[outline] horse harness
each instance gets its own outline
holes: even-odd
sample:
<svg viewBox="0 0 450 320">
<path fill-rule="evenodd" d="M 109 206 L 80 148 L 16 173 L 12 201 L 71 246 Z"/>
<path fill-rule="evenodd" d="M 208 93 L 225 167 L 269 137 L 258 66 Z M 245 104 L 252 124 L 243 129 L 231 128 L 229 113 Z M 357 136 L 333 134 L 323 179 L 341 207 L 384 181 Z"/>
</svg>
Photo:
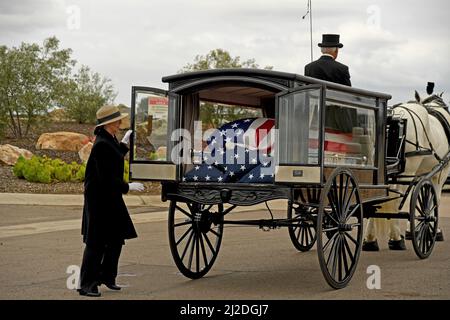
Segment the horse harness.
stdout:
<svg viewBox="0 0 450 320">
<path fill-rule="evenodd" d="M 404 107 L 400 105 L 396 105 L 392 109 L 400 108 L 404 109 L 410 114 L 414 127 L 416 139 L 416 143 L 405 138 L 405 142 L 415 146 L 416 150 L 405 153 L 405 157 L 409 157 L 425 155 L 433 155 L 439 162 L 442 160 L 436 152 L 429 138 L 422 120 L 417 113 Z M 450 126 L 444 116 L 437 111 L 425 107 L 429 114 L 433 115 L 440 121 L 443 126 L 447 136 L 448 140 L 450 144 Z M 418 134 L 416 122 L 415 117 L 412 115 L 415 115 L 420 122 L 424 132 L 429 145 L 429 148 L 419 145 L 418 140 Z M 440 114 L 437 117 L 436 113 Z"/>
</svg>

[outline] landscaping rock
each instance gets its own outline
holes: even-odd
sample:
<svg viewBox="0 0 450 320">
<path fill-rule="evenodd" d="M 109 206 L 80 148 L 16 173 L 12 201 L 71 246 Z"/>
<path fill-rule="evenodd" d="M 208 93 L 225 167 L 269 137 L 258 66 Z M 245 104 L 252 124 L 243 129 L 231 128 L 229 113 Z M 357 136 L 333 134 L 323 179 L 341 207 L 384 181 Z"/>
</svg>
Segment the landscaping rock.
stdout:
<svg viewBox="0 0 450 320">
<path fill-rule="evenodd" d="M 48 115 L 53 122 L 64 122 L 69 121 L 69 118 L 68 118 L 64 109 L 56 109 L 52 111 L 48 113 Z"/>
<path fill-rule="evenodd" d="M 71 132 L 55 132 L 53 133 L 44 133 L 40 136 L 36 145 L 36 149 L 45 149 L 65 151 L 73 151 L 77 152 L 86 145 L 90 141 L 87 135 Z"/>
<path fill-rule="evenodd" d="M 156 152 L 158 160 L 166 160 L 167 148 L 164 146 L 162 146 L 160 147 L 156 150 Z"/>
<path fill-rule="evenodd" d="M 25 149 L 22 149 L 15 146 L 8 144 L 4 144 L 6 145 L 0 145 L 0 164 L 5 165 L 14 166 L 21 155 L 26 159 L 30 159 L 33 155 L 33 153 Z"/>
<path fill-rule="evenodd" d="M 80 158 L 83 162 L 87 162 L 91 152 L 93 145 L 93 144 L 94 143 L 90 142 L 88 143 L 80 149 L 78 153 Z"/>
</svg>

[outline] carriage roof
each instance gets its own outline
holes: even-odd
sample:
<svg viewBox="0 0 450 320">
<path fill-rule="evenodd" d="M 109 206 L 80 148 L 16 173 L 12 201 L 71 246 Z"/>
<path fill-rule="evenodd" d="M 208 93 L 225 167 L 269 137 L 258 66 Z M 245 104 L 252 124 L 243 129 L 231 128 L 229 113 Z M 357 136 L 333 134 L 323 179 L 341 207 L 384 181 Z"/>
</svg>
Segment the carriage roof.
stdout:
<svg viewBox="0 0 450 320">
<path fill-rule="evenodd" d="M 358 88 L 350 87 L 297 74 L 270 70 L 258 69 L 235 68 L 233 69 L 216 69 L 197 71 L 178 74 L 163 77 L 162 81 L 169 84 L 169 90 L 175 92 L 183 92 L 195 89 L 200 90 L 205 88 L 230 86 L 254 88 L 255 92 L 248 91 L 248 95 L 259 96 L 264 96 L 264 94 L 277 92 L 299 86 L 315 84 L 325 85 L 327 89 L 332 89 L 357 95 L 388 100 L 392 98 L 392 95 Z M 261 91 L 256 91 L 257 87 Z"/>
</svg>

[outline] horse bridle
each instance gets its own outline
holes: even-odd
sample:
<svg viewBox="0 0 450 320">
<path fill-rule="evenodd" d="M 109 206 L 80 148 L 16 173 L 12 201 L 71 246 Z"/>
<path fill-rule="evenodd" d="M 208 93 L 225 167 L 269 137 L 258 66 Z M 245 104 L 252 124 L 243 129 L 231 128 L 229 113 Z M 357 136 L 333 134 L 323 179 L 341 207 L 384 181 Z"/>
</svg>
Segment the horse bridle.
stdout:
<svg viewBox="0 0 450 320">
<path fill-rule="evenodd" d="M 404 157 L 410 157 L 424 155 L 433 155 L 438 161 L 442 160 L 437 154 L 429 138 L 422 120 L 419 115 L 415 112 L 401 105 L 396 105 L 391 109 L 401 108 L 407 111 L 410 115 L 413 122 L 416 138 L 416 143 L 413 142 L 405 138 L 405 142 L 410 144 L 416 147 L 415 151 L 406 152 Z M 418 133 L 417 128 L 416 121 L 413 115 L 415 115 L 417 118 L 419 120 L 429 144 L 430 148 L 427 148 L 419 145 L 418 140 Z"/>
</svg>

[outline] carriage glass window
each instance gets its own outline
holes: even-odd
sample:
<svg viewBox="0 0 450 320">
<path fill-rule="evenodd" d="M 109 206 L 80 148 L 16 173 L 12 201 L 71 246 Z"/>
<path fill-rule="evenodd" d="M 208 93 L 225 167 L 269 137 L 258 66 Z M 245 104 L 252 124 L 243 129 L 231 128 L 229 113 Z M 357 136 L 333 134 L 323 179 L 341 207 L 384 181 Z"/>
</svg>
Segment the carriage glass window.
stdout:
<svg viewBox="0 0 450 320">
<path fill-rule="evenodd" d="M 327 94 L 325 117 L 324 161 L 324 165 L 351 165 L 365 167 L 374 167 L 375 159 L 376 127 L 376 114 L 374 108 L 376 105 L 376 100 L 369 97 L 365 97 L 329 90 Z"/>
<path fill-rule="evenodd" d="M 314 165 L 319 164 L 320 128 L 319 106 L 321 105 L 321 88 L 310 88 L 279 97 L 278 114 L 278 160 L 280 164 L 307 164 Z"/>
<path fill-rule="evenodd" d="M 135 98 L 135 141 L 134 160 L 155 161 L 167 161 L 167 151 L 168 111 L 169 99 L 165 96 L 141 92 L 137 91 Z"/>
</svg>

